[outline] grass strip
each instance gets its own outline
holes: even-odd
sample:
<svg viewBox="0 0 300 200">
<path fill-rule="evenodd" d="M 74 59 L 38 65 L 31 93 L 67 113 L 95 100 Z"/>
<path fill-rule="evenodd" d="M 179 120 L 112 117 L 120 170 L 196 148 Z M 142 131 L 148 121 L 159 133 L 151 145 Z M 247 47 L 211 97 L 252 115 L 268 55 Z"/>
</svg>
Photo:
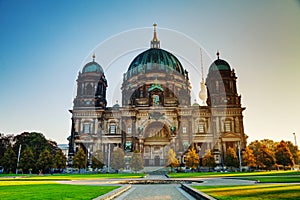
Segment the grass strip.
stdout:
<svg viewBox="0 0 300 200">
<path fill-rule="evenodd" d="M 257 184 L 259 185 L 237 186 L 192 186 L 195 188 L 216 198 L 221 200 L 225 199 L 227 200 L 260 199 L 264 200 L 269 199 L 299 199 L 300 195 L 300 184 Z"/>
<path fill-rule="evenodd" d="M 24 185 L 21 183 L 10 185 L 5 185 L 1 184 L 0 189 L 0 194 L 1 200 L 12 200 L 19 199 L 28 200 L 26 199 L 35 200 L 39 199 L 48 200 L 56 200 L 60 199 L 65 200 L 77 200 L 92 199 L 118 188 L 120 186 L 98 186 L 76 185 L 66 185 L 62 184 L 54 183 L 41 182 L 40 184 L 32 184 L 35 182 L 25 182 L 28 183 Z"/>
<path fill-rule="evenodd" d="M 262 172 L 224 172 L 226 173 L 218 172 L 202 172 L 182 173 L 172 173 L 168 175 L 172 178 L 196 178 L 215 177 L 239 177 L 258 176 L 290 176 L 299 175 L 300 177 L 300 172 L 298 171 L 264 171 Z"/>
</svg>

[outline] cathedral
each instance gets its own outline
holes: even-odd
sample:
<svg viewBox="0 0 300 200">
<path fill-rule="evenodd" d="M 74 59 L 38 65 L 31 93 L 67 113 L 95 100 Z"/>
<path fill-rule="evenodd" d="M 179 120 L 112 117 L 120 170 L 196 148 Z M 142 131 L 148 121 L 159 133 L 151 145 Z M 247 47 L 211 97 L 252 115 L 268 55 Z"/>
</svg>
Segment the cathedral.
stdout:
<svg viewBox="0 0 300 200">
<path fill-rule="evenodd" d="M 115 148 L 119 147 L 124 150 L 126 161 L 130 160 L 133 150 L 141 152 L 145 166 L 165 166 L 169 149 L 173 149 L 178 159 L 182 163 L 189 148 L 194 147 L 201 158 L 209 148 L 215 158 L 216 164 L 223 165 L 227 147 L 232 147 L 238 152 L 240 148 L 245 148 L 247 136 L 244 132 L 242 112 L 246 109 L 241 106 L 241 98 L 238 94 L 236 84 L 237 78 L 235 72 L 225 60 L 220 59 L 218 52 L 216 60 L 210 65 L 206 80 L 204 80 L 202 66 L 202 73 L 201 90 L 198 95 L 203 102 L 201 105 L 191 102 L 191 85 L 188 72 L 177 58 L 171 53 L 161 48 L 156 29 L 156 24 L 154 24 L 153 38 L 150 43 L 150 48 L 135 57 L 124 74 L 121 88 L 122 94 L 121 106 L 117 103 L 111 107 L 107 107 L 106 92 L 109 88 L 103 68 L 96 62 L 94 54 L 92 61 L 86 64 L 78 74 L 77 83 L 77 93 L 73 103 L 73 108 L 70 112 L 72 116 L 71 134 L 69 138 L 69 162 L 72 163 L 72 158 L 80 148 L 84 149 L 90 161 L 93 153 L 97 151 L 102 152 L 106 164 L 110 162 L 110 155 Z"/>
</svg>

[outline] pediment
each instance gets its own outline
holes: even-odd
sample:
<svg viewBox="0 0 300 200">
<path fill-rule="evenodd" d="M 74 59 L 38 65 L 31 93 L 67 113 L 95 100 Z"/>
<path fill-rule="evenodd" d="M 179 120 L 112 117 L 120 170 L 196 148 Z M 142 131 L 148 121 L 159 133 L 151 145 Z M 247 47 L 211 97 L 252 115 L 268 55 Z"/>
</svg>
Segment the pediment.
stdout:
<svg viewBox="0 0 300 200">
<path fill-rule="evenodd" d="M 227 133 L 223 133 L 222 138 L 240 138 L 240 135 L 236 133 L 229 132 Z"/>
</svg>

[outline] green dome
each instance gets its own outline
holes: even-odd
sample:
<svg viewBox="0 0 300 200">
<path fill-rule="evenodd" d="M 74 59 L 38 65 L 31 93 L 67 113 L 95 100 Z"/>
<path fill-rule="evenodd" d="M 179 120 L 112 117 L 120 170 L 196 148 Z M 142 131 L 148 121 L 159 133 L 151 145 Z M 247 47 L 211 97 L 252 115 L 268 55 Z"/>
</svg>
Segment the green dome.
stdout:
<svg viewBox="0 0 300 200">
<path fill-rule="evenodd" d="M 209 69 L 209 72 L 216 71 L 224 71 L 222 70 L 226 71 L 225 70 L 229 71 L 231 70 L 230 66 L 226 61 L 221 59 L 218 59 L 214 61 L 211 65 Z"/>
<path fill-rule="evenodd" d="M 102 68 L 97 62 L 93 61 L 88 63 L 84 66 L 84 67 L 82 71 L 82 73 L 92 73 L 90 72 L 102 73 L 102 74 L 104 73 Z"/>
<path fill-rule="evenodd" d="M 167 73 L 173 71 L 177 71 L 179 74 L 184 75 L 184 70 L 181 64 L 177 58 L 172 54 L 162 49 L 156 48 L 151 48 L 143 52 L 134 58 L 129 67 L 128 70 L 129 75 L 134 75 L 142 72 L 155 70 L 159 70 L 167 72 Z"/>
</svg>

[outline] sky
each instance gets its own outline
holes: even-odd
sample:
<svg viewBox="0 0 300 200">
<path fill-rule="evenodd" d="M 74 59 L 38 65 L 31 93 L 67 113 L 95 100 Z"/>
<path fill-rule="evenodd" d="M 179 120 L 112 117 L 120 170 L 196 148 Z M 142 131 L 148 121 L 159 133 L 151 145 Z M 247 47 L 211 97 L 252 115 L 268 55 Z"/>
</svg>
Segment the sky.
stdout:
<svg viewBox="0 0 300 200">
<path fill-rule="evenodd" d="M 76 81 L 78 73 L 91 58 L 92 53 L 96 53 L 96 60 L 104 68 L 108 82 L 108 104 L 113 105 L 118 99 L 119 87 L 118 86 L 131 61 L 137 55 L 148 48 L 152 35 L 152 23 L 158 23 L 158 36 L 161 41 L 161 47 L 175 54 L 190 72 L 199 65 L 198 49 L 201 47 L 204 51 L 203 63 L 205 77 L 210 64 L 216 58 L 215 53 L 219 49 L 221 59 L 226 60 L 235 70 L 237 76 L 238 92 L 242 97 L 242 106 L 247 108 L 243 113 L 245 133 L 249 136 L 248 142 L 258 139 L 287 140 L 294 142 L 294 132 L 300 142 L 299 104 L 300 68 L 300 1 L 260 0 L 248 1 L 244 0 L 238 1 L 167 0 L 163 1 L 155 0 L 150 1 L 142 0 L 113 1 L 41 0 L 0 0 L 0 133 L 11 134 L 19 134 L 25 131 L 35 131 L 44 133 L 46 138 L 62 143 L 67 143 L 67 138 L 70 134 L 71 116 L 68 110 L 72 109 L 76 88 Z M 191 82 L 194 93 L 197 94 L 201 75 L 198 69 L 189 75 L 193 76 Z M 110 56 L 104 53 L 110 52 Z"/>
</svg>

